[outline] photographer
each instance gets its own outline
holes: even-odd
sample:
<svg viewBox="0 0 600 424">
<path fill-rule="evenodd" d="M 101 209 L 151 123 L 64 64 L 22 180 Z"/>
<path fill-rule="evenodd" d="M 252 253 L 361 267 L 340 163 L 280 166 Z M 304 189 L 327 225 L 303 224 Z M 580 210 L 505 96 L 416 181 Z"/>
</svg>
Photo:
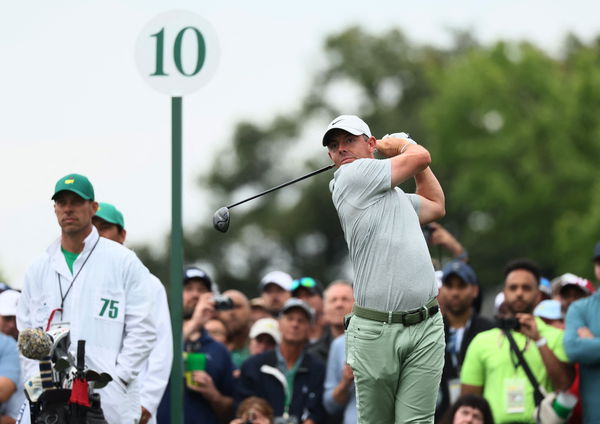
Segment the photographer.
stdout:
<svg viewBox="0 0 600 424">
<path fill-rule="evenodd" d="M 226 421 L 231 419 L 234 387 L 233 374 L 234 366 L 227 348 L 210 337 L 204 326 L 208 320 L 214 317 L 216 313 L 212 281 L 205 271 L 197 267 L 189 267 L 184 271 L 183 290 L 183 309 L 184 317 L 183 330 L 184 346 L 183 351 L 189 356 L 202 357 L 201 367 L 190 369 L 189 376 L 186 380 L 183 399 L 184 415 L 184 423 L 192 423 L 215 424 L 220 421 Z M 158 422 L 169 423 L 170 397 L 170 392 L 167 388 L 158 410 Z"/>
<path fill-rule="evenodd" d="M 573 377 L 573 367 L 567 363 L 567 358 L 563 346 L 563 332 L 544 323 L 540 318 L 534 317 L 532 313 L 540 298 L 539 286 L 540 272 L 537 266 L 528 260 L 518 260 L 509 263 L 505 270 L 504 297 L 509 316 L 499 318 L 498 324 L 501 328 L 492 329 L 478 334 L 469 345 L 460 375 L 462 387 L 462 394 L 472 394 L 483 395 L 490 404 L 496 423 L 518 422 L 534 422 L 533 415 L 535 404 L 533 393 L 534 389 L 511 347 L 506 335 L 510 332 L 529 367 L 540 385 L 548 392 L 555 390 L 566 390 L 571 384 Z"/>
</svg>

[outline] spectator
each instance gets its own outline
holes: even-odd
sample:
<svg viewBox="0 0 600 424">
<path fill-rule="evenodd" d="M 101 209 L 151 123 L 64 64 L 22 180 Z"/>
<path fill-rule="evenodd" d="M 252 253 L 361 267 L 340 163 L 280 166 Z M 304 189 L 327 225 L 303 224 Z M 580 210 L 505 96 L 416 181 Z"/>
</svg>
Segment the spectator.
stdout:
<svg viewBox="0 0 600 424">
<path fill-rule="evenodd" d="M 259 292 L 263 301 L 265 309 L 274 317 L 277 318 L 284 304 L 291 296 L 292 277 L 287 273 L 280 271 L 272 271 L 265 275 L 259 283 Z"/>
<path fill-rule="evenodd" d="M 472 394 L 483 395 L 490 404 L 495 421 L 499 423 L 518 422 L 533 422 L 533 413 L 535 406 L 533 395 L 533 388 L 523 369 L 518 363 L 506 337 L 505 332 L 510 331 L 517 345 L 540 385 L 549 392 L 553 390 L 566 390 L 573 381 L 572 367 L 566 363 L 567 359 L 562 343 L 563 331 L 547 325 L 541 319 L 533 317 L 532 313 L 539 298 L 539 284 L 540 272 L 536 265 L 526 260 L 516 260 L 508 264 L 505 270 L 504 294 L 506 307 L 512 319 L 503 321 L 501 325 L 504 329 L 497 328 L 482 332 L 473 339 L 467 351 L 461 372 L 462 394 Z M 509 327 L 516 328 L 518 322 L 518 330 L 510 330 Z"/>
<path fill-rule="evenodd" d="M 306 350 L 319 357 L 324 363 L 327 359 L 327 356 L 332 339 L 330 329 L 326 327 L 323 312 L 323 287 L 318 281 L 311 277 L 303 277 L 298 279 L 293 280 L 291 288 L 292 297 L 298 298 L 306 302 L 313 310 L 315 314 L 315 318 L 314 323 L 311 327 L 309 338 L 309 344 Z"/>
<path fill-rule="evenodd" d="M 215 340 L 225 345 L 227 344 L 228 332 L 225 324 L 223 320 L 218 317 L 216 317 L 208 320 L 205 325 L 205 328 L 209 335 L 211 337 Z"/>
<path fill-rule="evenodd" d="M 169 381 L 170 369 L 164 366 L 165 363 L 171 363 L 173 359 L 171 318 L 165 289 L 160 280 L 150 273 L 147 285 L 153 300 L 152 308 L 157 328 L 157 342 L 153 348 L 136 382 L 140 392 L 141 410 L 140 424 L 155 423 L 157 409 Z M 123 215 L 114 205 L 100 202 L 98 209 L 92 221 L 101 236 L 123 245 L 127 234 Z"/>
<path fill-rule="evenodd" d="M 229 424 L 272 424 L 273 410 L 265 400 L 258 397 L 252 396 L 242 401 L 237 411 L 236 418 Z"/>
<path fill-rule="evenodd" d="M 540 318 L 547 324 L 560 329 L 564 329 L 564 324 L 563 315 L 561 309 L 561 305 L 559 301 L 547 299 L 548 300 L 543 300 L 536 306 L 534 310 L 533 315 Z"/>
<path fill-rule="evenodd" d="M 19 332 L 16 325 L 16 317 L 18 301 L 20 296 L 20 292 L 10 289 L 0 292 L 0 332 L 1 332 L 17 340 Z"/>
<path fill-rule="evenodd" d="M 276 319 L 270 318 L 261 318 L 254 323 L 250 331 L 250 343 L 249 347 L 251 355 L 256 355 L 274 349 L 277 345 L 281 343 L 281 334 L 279 328 L 279 324 Z"/>
<path fill-rule="evenodd" d="M 261 318 L 271 317 L 271 315 L 266 309 L 264 305 L 264 301 L 261 297 L 257 297 L 250 300 L 251 315 L 250 320 L 252 324 Z"/>
<path fill-rule="evenodd" d="M 583 411 L 583 422 L 588 423 L 600 422 L 600 375 L 600 292 L 595 292 L 594 294 L 584 299 L 576 301 L 570 305 L 566 315 L 564 343 L 566 352 L 570 360 L 579 364 L 579 394 Z M 600 259 L 600 243 L 597 243 L 593 259 L 597 279 Z"/>
<path fill-rule="evenodd" d="M 183 307 L 184 321 L 183 326 L 184 352 L 205 354 L 205 369 L 193 371 L 192 376 L 193 384 L 185 384 L 183 396 L 183 412 L 185 424 L 201 423 L 206 424 L 215 424 L 221 421 L 227 421 L 231 419 L 234 387 L 234 366 L 226 346 L 216 341 L 208 335 L 204 324 L 216 315 L 212 291 L 214 283 L 205 271 L 197 267 L 189 267 L 184 270 L 183 291 Z M 170 392 L 167 388 L 158 410 L 158 423 L 169 423 L 170 409 Z"/>
<path fill-rule="evenodd" d="M 15 328 L 13 319 L 8 326 L 4 323 L 0 331 L 0 424 L 13 424 L 19 415 L 19 410 L 25 399 L 21 377 L 21 371 L 19 359 L 19 355 L 14 337 Z M 0 315 L 4 321 L 5 317 L 14 317 L 19 296 L 19 292 L 9 289 L 0 293 Z"/>
<path fill-rule="evenodd" d="M 459 397 L 457 400 L 446 413 L 440 424 L 494 424 L 494 421 L 489 404 L 484 398 L 478 395 L 469 394 Z"/>
<path fill-rule="evenodd" d="M 336 417 L 338 414 L 343 413 L 343 424 L 355 424 L 357 421 L 357 411 L 353 371 L 346 362 L 345 347 L 345 339 L 344 335 L 340 335 L 332 342 L 327 364 L 323 403 L 326 410 L 332 417 Z"/>
<path fill-rule="evenodd" d="M 293 297 L 285 303 L 279 320 L 281 336 L 281 342 L 275 350 L 266 352 L 250 357 L 242 366 L 240 379 L 236 392 L 236 402 L 238 403 L 251 396 L 257 396 L 265 399 L 272 407 L 276 417 L 294 417 L 299 423 L 308 424 L 321 423 L 326 415 L 321 402 L 322 398 L 325 367 L 321 361 L 304 350 L 308 340 L 311 323 L 314 319 L 314 312 L 306 303 Z"/>
<path fill-rule="evenodd" d="M 468 346 L 476 335 L 495 326 L 489 319 L 476 315 L 473 304 L 479 295 L 480 289 L 474 270 L 462 260 L 454 259 L 444 267 L 442 277 L 442 287 L 439 295 L 444 306 L 443 312 L 446 347 L 445 352 L 445 360 L 436 411 L 436 420 L 440 419 L 449 406 L 457 400 L 460 394 L 460 371 Z"/>
<path fill-rule="evenodd" d="M 590 295 L 595 292 L 595 289 L 589 280 L 575 275 L 571 273 L 566 273 L 554 279 L 555 284 L 559 287 L 558 292 L 562 311 L 565 315 L 570 305 L 570 304 L 577 300 L 581 299 Z"/>
<path fill-rule="evenodd" d="M 334 280 L 327 288 L 324 293 L 324 310 L 325 322 L 329 327 L 333 338 L 336 338 L 344 333 L 344 316 L 351 313 L 354 302 L 354 297 L 352 284 L 343 280 Z"/>
<path fill-rule="evenodd" d="M 241 365 L 250 355 L 248 348 L 249 340 L 249 332 L 251 323 L 250 319 L 251 313 L 250 305 L 247 297 L 241 292 L 237 290 L 228 290 L 222 293 L 231 299 L 233 308 L 219 311 L 218 315 L 225 324 L 227 331 L 227 340 L 226 345 L 231 354 L 234 365 L 239 368 Z"/>
</svg>

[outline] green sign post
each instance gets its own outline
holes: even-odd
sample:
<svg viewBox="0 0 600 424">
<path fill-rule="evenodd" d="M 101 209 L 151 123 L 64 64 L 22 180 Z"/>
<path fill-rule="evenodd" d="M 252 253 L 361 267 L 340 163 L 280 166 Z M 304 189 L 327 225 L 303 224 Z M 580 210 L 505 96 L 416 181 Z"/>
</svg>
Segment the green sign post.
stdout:
<svg viewBox="0 0 600 424">
<path fill-rule="evenodd" d="M 173 361 L 170 380 L 171 424 L 179 424 L 183 422 L 182 412 L 183 408 L 182 311 L 183 247 L 182 212 L 182 108 L 183 95 L 192 93 L 206 83 L 214 73 L 218 59 L 218 49 L 214 32 L 209 24 L 197 15 L 186 11 L 170 11 L 159 15 L 150 21 L 139 35 L 136 47 L 136 63 L 143 78 L 155 89 L 171 96 L 172 146 L 172 211 L 170 249 L 170 280 L 169 301 L 171 313 L 173 340 Z"/>
</svg>

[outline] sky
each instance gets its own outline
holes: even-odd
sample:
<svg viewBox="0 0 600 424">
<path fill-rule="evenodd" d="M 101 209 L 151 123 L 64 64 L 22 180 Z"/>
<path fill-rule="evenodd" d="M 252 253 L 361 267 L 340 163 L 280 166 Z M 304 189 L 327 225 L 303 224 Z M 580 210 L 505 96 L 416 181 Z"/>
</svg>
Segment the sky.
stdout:
<svg viewBox="0 0 600 424">
<path fill-rule="evenodd" d="M 380 0 L 366 5 L 364 1 L 286 2 L 271 0 L 208 2 L 177 0 L 30 1 L 0 2 L 0 273 L 10 285 L 20 288 L 26 267 L 60 234 L 50 200 L 56 180 L 71 172 L 87 175 L 94 185 L 97 200 L 113 203 L 124 213 L 129 244 L 158 246 L 170 230 L 171 190 L 171 121 L 169 96 L 154 90 L 141 76 L 135 61 L 135 43 L 146 24 L 160 14 L 174 9 L 194 12 L 212 25 L 219 45 L 219 59 L 214 76 L 198 91 L 183 97 L 183 212 L 184 232 L 201 222 L 211 221 L 213 212 L 206 207 L 207 193 L 197 189 L 198 174 L 210 166 L 218 150 L 229 143 L 235 124 L 244 119 L 263 125 L 282 110 L 291 111 L 297 108 L 313 76 L 326 65 L 322 48 L 325 37 L 356 24 L 376 34 L 397 27 L 415 42 L 449 45 L 452 29 L 470 30 L 480 42 L 489 43 L 499 40 L 529 40 L 550 51 L 558 52 L 565 35 L 570 32 L 587 41 L 600 34 L 600 4 L 592 1 L 460 0 L 427 0 L 419 2 Z M 310 149 L 318 149 L 320 143 L 307 139 L 298 141 Z M 332 117 L 323 117 L 324 128 Z"/>
</svg>

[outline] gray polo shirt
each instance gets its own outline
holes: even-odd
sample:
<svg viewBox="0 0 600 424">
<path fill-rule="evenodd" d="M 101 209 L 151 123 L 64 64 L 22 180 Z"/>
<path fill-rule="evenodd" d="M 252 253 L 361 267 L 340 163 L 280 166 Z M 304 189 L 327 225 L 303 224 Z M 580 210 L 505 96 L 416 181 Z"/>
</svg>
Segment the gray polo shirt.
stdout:
<svg viewBox="0 0 600 424">
<path fill-rule="evenodd" d="M 336 171 L 330 185 L 333 202 L 337 210 L 348 247 L 355 274 L 354 291 L 356 302 L 359 306 L 385 311 L 404 311 L 420 307 L 437 294 L 434 270 L 428 248 L 420 227 L 418 218 L 419 198 L 416 194 L 406 194 L 399 188 L 391 188 L 391 160 L 359 159 L 351 163 L 343 165 Z"/>
</svg>

